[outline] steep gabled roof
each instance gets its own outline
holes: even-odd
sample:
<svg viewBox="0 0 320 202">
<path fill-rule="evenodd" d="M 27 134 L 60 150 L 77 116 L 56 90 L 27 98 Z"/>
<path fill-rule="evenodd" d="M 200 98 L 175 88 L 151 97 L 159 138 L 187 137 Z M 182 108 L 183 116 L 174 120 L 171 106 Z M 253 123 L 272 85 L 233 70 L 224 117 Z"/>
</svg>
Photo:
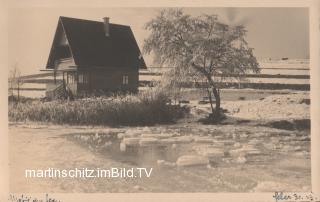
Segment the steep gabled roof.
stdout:
<svg viewBox="0 0 320 202">
<path fill-rule="evenodd" d="M 114 24 L 110 23 L 110 36 L 105 36 L 103 22 L 92 21 L 65 17 L 60 17 L 56 33 L 56 36 L 59 28 L 63 30 L 67 38 L 72 56 L 76 65 L 89 68 L 92 67 L 133 68 L 146 68 L 146 65 L 141 55 L 139 48 L 132 31 L 129 26 Z M 55 37 L 48 61 L 47 67 L 48 69 L 53 68 L 53 62 L 50 58 L 53 54 L 55 43 L 57 37 Z"/>
</svg>

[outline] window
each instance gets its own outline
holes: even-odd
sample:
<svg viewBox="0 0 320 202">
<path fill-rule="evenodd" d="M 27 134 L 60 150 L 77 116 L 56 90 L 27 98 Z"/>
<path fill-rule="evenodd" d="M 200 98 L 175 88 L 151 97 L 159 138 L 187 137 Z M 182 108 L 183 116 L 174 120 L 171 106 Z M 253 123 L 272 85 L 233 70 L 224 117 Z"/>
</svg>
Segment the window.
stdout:
<svg viewBox="0 0 320 202">
<path fill-rule="evenodd" d="M 81 73 L 79 73 L 78 76 L 78 82 L 80 83 L 84 83 L 84 77 L 82 76 L 85 76 Z"/>
<path fill-rule="evenodd" d="M 68 72 L 67 75 L 67 83 L 70 84 L 76 83 L 75 82 L 75 78 L 74 73 Z"/>
<path fill-rule="evenodd" d="M 129 82 L 129 78 L 126 74 L 125 76 L 124 74 L 122 82 L 123 85 L 127 85 Z"/>
<path fill-rule="evenodd" d="M 78 83 L 85 84 L 87 84 L 89 79 L 88 78 L 88 74 L 84 73 L 79 73 L 78 76 Z"/>
<path fill-rule="evenodd" d="M 84 83 L 87 83 L 85 84 L 89 83 L 89 75 L 88 74 L 84 74 Z"/>
</svg>

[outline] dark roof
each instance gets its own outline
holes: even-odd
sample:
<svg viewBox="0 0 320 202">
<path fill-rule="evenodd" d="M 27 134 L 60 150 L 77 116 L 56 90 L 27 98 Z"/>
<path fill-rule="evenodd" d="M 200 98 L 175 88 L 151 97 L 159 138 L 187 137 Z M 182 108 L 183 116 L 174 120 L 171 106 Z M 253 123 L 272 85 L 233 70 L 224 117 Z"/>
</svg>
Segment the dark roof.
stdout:
<svg viewBox="0 0 320 202">
<path fill-rule="evenodd" d="M 91 66 L 104 67 L 129 68 L 146 68 L 145 62 L 141 55 L 139 48 L 132 31 L 129 26 L 114 24 L 110 23 L 110 34 L 107 38 L 105 35 L 103 22 L 94 21 L 64 17 L 60 17 L 59 20 L 65 33 L 76 65 L 86 67 L 93 67 Z"/>
</svg>

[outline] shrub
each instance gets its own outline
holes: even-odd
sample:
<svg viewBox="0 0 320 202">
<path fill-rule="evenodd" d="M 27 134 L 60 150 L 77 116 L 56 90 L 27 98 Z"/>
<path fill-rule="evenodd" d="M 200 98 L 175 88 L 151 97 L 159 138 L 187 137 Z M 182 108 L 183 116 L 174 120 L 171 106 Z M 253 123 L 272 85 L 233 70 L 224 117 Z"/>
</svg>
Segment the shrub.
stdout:
<svg viewBox="0 0 320 202">
<path fill-rule="evenodd" d="M 97 97 L 80 99 L 72 101 L 60 100 L 45 102 L 38 100 L 30 102 L 14 104 L 12 103 L 9 104 L 9 121 L 29 121 L 50 122 L 60 124 L 74 124 L 97 125 L 146 125 L 158 123 L 168 123 L 182 117 L 186 112 L 186 108 L 177 106 L 167 105 L 168 98 L 166 94 L 160 91 L 154 90 L 150 90 L 136 95 L 117 96 L 107 97 Z"/>
</svg>

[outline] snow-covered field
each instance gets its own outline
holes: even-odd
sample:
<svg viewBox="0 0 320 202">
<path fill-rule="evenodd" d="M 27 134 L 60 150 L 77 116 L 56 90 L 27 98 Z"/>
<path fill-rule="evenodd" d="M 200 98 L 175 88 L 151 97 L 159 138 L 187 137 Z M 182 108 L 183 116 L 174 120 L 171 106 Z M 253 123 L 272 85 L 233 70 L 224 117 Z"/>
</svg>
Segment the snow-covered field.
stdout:
<svg viewBox="0 0 320 202">
<path fill-rule="evenodd" d="M 206 116 L 209 109 L 209 104 L 200 105 L 197 100 L 190 100 L 191 115 L 175 124 L 144 127 L 116 127 L 62 126 L 46 124 L 24 123 L 9 123 L 10 192 L 150 192 L 246 192 L 289 191 L 306 192 L 311 190 L 310 132 L 307 128 L 286 130 L 273 127 L 269 123 L 276 121 L 299 120 L 308 120 L 310 115 L 310 107 L 309 93 L 298 91 L 276 92 L 256 95 L 250 95 L 250 99 L 243 100 L 231 99 L 223 100 L 222 107 L 228 110 L 228 118 L 224 124 L 214 125 L 205 125 L 196 121 L 200 118 Z M 92 179 L 72 178 L 44 178 L 30 179 L 24 177 L 24 169 L 43 169 L 50 168 L 63 169 L 86 168 L 97 169 L 95 168 L 107 169 L 111 167 L 124 168 L 139 167 L 154 168 L 150 178 L 128 179 L 122 178 L 112 179 L 96 178 Z"/>
<path fill-rule="evenodd" d="M 260 68 L 262 68 L 260 74 L 281 75 L 310 75 L 309 68 L 309 60 L 305 59 L 300 59 L 278 60 L 269 60 L 263 59 L 265 60 L 259 60 Z M 258 83 L 270 83 L 291 84 L 309 84 L 311 80 L 307 79 L 285 78 L 248 78 L 240 82 Z M 25 90 L 27 91 L 21 91 L 21 96 L 32 97 L 37 97 L 37 98 L 45 96 L 45 91 L 31 91 Z M 151 75 L 140 75 L 139 78 L 140 81 L 157 81 L 161 80 L 161 76 Z M 25 88 L 37 88 L 44 89 L 46 88 L 46 84 L 25 83 L 22 87 Z M 154 72 L 165 71 L 165 68 L 151 68 L 146 71 L 149 72 Z M 49 79 L 53 80 L 52 76 L 45 76 L 47 77 L 36 78 L 39 79 Z M 61 75 L 56 78 L 58 79 L 62 79 Z"/>
<path fill-rule="evenodd" d="M 245 78 L 245 79 L 240 81 L 240 83 L 271 83 L 288 84 L 308 84 L 310 83 L 309 79 L 297 79 L 279 78 Z M 143 76 L 139 76 L 139 79 L 143 81 L 159 81 L 162 79 L 161 76 L 151 76 L 141 75 Z M 235 80 L 234 79 L 230 79 L 230 82 L 235 82 Z M 276 74 L 275 72 L 274 74 Z"/>
<path fill-rule="evenodd" d="M 261 69 L 260 73 L 262 74 L 279 75 L 309 75 L 309 60 L 297 59 L 294 59 L 290 60 L 260 60 L 259 63 Z M 308 84 L 310 83 L 309 79 L 283 78 L 246 78 L 245 80 L 240 82 L 261 83 L 270 83 L 291 84 Z M 152 80 L 157 81 L 161 80 L 161 76 L 145 75 L 140 75 L 138 79 L 148 81 Z M 154 72 L 161 72 L 161 68 L 157 68 L 153 69 L 148 70 Z"/>
</svg>

